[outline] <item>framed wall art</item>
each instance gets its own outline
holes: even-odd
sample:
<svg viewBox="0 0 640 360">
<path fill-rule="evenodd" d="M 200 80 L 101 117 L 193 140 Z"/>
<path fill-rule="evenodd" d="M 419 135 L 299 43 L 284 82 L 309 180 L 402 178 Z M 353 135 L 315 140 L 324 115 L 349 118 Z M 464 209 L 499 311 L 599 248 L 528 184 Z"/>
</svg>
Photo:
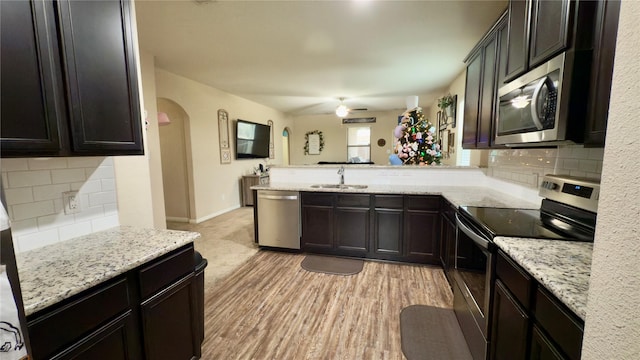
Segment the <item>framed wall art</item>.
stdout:
<svg viewBox="0 0 640 360">
<path fill-rule="evenodd" d="M 221 164 L 227 164 L 231 163 L 231 153 L 229 137 L 229 117 L 227 111 L 220 109 L 218 111 L 218 124 L 219 136 L 220 156 L 220 160 Z"/>
</svg>

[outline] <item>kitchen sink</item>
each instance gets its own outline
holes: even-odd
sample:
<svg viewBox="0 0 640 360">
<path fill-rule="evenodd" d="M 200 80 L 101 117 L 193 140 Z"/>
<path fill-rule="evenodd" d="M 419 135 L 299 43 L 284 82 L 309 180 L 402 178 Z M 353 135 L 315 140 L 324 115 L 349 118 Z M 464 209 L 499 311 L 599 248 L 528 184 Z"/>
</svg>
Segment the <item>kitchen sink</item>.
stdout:
<svg viewBox="0 0 640 360">
<path fill-rule="evenodd" d="M 336 189 L 365 189 L 369 186 L 365 185 L 361 185 L 331 184 L 316 184 L 309 186 L 312 188 Z"/>
</svg>

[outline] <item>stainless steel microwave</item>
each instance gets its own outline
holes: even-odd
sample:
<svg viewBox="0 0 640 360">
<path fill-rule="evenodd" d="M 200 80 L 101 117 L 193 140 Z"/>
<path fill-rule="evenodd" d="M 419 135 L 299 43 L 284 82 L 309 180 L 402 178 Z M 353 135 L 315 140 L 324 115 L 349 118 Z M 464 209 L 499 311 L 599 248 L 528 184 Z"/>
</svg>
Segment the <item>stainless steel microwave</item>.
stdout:
<svg viewBox="0 0 640 360">
<path fill-rule="evenodd" d="M 586 104 L 575 96 L 571 100 L 569 94 L 570 90 L 574 95 L 586 93 L 584 88 L 574 92 L 573 87 L 586 87 L 576 82 L 573 75 L 579 67 L 575 67 L 574 54 L 566 51 L 500 88 L 498 92 L 499 99 L 495 131 L 496 135 L 495 143 L 510 146 L 534 146 L 557 145 L 564 143 L 572 143 L 578 140 L 574 135 L 575 129 L 571 128 L 578 121 L 584 123 L 584 112 L 574 108 L 577 103 L 582 103 L 577 105 L 584 109 Z M 583 117 L 580 119 L 571 119 L 571 117 Z M 583 76 L 588 78 L 588 70 Z"/>
</svg>

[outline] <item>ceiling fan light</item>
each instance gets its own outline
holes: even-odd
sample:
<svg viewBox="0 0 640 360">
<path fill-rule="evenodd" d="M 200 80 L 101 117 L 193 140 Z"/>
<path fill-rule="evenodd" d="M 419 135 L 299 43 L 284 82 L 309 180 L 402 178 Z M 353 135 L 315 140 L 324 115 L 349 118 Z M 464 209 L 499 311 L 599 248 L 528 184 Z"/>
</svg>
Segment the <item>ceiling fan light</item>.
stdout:
<svg viewBox="0 0 640 360">
<path fill-rule="evenodd" d="M 336 109 L 335 113 L 336 113 L 337 116 L 342 117 L 346 116 L 348 115 L 348 111 L 347 107 L 343 104 L 340 104 Z"/>
</svg>

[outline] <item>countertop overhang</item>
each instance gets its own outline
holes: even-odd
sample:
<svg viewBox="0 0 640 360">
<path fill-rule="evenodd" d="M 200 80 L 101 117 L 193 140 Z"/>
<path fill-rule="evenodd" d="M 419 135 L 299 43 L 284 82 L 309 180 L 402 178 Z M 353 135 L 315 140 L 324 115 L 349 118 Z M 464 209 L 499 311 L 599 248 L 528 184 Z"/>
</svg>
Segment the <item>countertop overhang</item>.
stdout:
<svg viewBox="0 0 640 360">
<path fill-rule="evenodd" d="M 16 254 L 16 258 L 25 312 L 27 316 L 137 267 L 194 241 L 201 235 L 195 232 L 150 229 L 122 226 L 75 238 L 29 251 Z"/>
</svg>

